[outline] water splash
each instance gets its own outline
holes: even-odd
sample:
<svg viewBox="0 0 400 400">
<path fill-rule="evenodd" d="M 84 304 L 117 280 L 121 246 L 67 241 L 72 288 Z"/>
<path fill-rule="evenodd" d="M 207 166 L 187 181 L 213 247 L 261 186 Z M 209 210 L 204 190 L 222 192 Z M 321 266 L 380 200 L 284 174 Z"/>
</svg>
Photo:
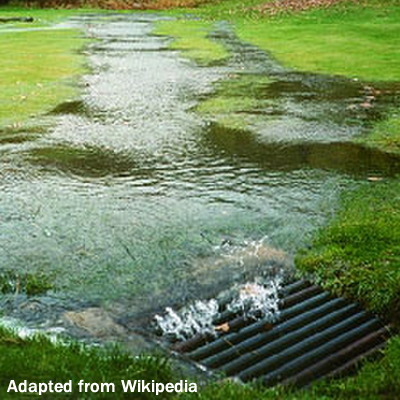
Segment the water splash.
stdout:
<svg viewBox="0 0 400 400">
<path fill-rule="evenodd" d="M 279 317 L 279 291 L 282 281 L 281 277 L 277 277 L 266 282 L 263 278 L 258 278 L 251 282 L 239 285 L 235 285 L 232 289 L 219 294 L 216 299 L 204 301 L 198 301 L 181 309 L 179 312 L 167 307 L 163 316 L 156 315 L 155 320 L 157 328 L 162 334 L 170 339 L 181 340 L 185 340 L 197 334 L 206 334 L 217 335 L 217 332 L 221 330 L 215 323 L 222 314 L 227 311 L 236 314 L 244 315 L 250 318 L 266 318 L 273 323 Z M 225 305 L 221 306 L 222 299 L 228 299 Z"/>
<path fill-rule="evenodd" d="M 215 330 L 214 331 L 213 321 L 218 314 L 218 302 L 214 299 L 207 301 L 198 301 L 177 313 L 171 308 L 166 308 L 166 312 L 164 316 L 155 315 L 156 322 L 163 335 L 167 335 L 175 338 L 179 340 L 184 340 L 198 333 L 208 334 L 209 333 L 214 334 Z"/>
<path fill-rule="evenodd" d="M 229 239 L 225 240 L 221 245 L 214 247 L 214 252 L 219 255 L 220 259 L 219 264 L 226 264 L 230 266 L 235 265 L 247 269 L 257 269 L 257 275 L 264 277 L 263 285 L 271 279 L 276 279 L 277 276 L 291 273 L 293 268 L 293 261 L 291 256 L 286 251 L 270 246 L 271 240 L 267 235 L 258 240 L 245 240 L 239 244 L 235 244 Z M 264 280 L 268 278 L 268 281 Z"/>
<path fill-rule="evenodd" d="M 0 326 L 6 329 L 13 331 L 19 338 L 24 340 L 33 338 L 37 335 L 44 335 L 48 339 L 54 344 L 60 344 L 64 343 L 62 335 L 66 332 L 65 328 L 61 327 L 51 327 L 39 329 L 29 327 L 25 325 L 19 320 L 14 318 L 8 317 L 4 317 L 0 319 Z"/>
<path fill-rule="evenodd" d="M 227 309 L 233 312 L 245 314 L 246 316 L 255 318 L 257 314 L 274 322 L 277 318 L 279 313 L 279 289 L 282 282 L 281 278 L 276 278 L 267 284 L 263 284 L 260 279 L 256 279 L 256 281 L 251 283 L 247 283 L 243 285 L 239 285 L 237 289 L 237 294 L 233 301 L 228 304 Z"/>
</svg>

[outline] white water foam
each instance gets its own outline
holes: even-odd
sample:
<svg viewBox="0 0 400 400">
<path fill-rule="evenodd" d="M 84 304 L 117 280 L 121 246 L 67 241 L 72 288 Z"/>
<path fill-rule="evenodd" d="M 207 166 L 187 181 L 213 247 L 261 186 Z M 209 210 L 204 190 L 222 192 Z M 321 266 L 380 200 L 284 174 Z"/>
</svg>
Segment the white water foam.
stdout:
<svg viewBox="0 0 400 400">
<path fill-rule="evenodd" d="M 158 326 L 162 333 L 176 338 L 180 340 L 184 340 L 195 335 L 197 333 L 214 333 L 213 319 L 218 315 L 218 302 L 214 299 L 207 301 L 197 301 L 193 304 L 177 312 L 168 307 L 164 316 L 155 315 L 155 319 Z"/>
<path fill-rule="evenodd" d="M 237 286 L 237 294 L 232 301 L 228 304 L 227 309 L 231 311 L 239 313 L 240 312 L 248 316 L 253 317 L 260 312 L 262 317 L 267 318 L 274 322 L 278 316 L 279 310 L 278 303 L 279 305 L 278 291 L 281 285 L 281 278 L 275 278 L 266 284 L 262 283 L 261 279 L 257 279 L 253 282 Z"/>
<path fill-rule="evenodd" d="M 21 339 L 29 339 L 34 337 L 37 335 L 45 335 L 52 343 L 56 343 L 61 344 L 62 342 L 60 335 L 64 333 L 65 329 L 61 327 L 54 327 L 43 329 L 38 329 L 30 328 L 26 326 L 20 321 L 14 318 L 9 317 L 5 317 L 0 319 L 0 326 L 11 330 Z"/>
<path fill-rule="evenodd" d="M 216 335 L 218 330 L 222 327 L 215 326 L 214 322 L 221 314 L 219 302 L 215 299 L 204 301 L 197 301 L 193 304 L 187 306 L 178 311 L 168 308 L 163 316 L 157 315 L 155 317 L 156 325 L 163 335 L 179 340 L 185 340 L 197 334 L 209 334 Z M 281 278 L 277 277 L 266 282 L 259 278 L 245 284 L 236 285 L 228 292 L 221 293 L 217 298 L 222 298 L 228 296 L 230 300 L 226 305 L 225 309 L 251 318 L 262 317 L 273 322 L 279 317 L 279 312 L 278 301 L 279 303 L 278 291 L 281 285 Z"/>
</svg>

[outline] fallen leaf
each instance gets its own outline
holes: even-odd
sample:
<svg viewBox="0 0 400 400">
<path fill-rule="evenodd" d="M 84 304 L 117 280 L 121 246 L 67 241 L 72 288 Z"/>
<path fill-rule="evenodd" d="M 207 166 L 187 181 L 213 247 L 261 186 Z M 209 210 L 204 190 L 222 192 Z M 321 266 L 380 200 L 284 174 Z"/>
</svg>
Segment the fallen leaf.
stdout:
<svg viewBox="0 0 400 400">
<path fill-rule="evenodd" d="M 225 333 L 229 332 L 230 328 L 229 323 L 223 323 L 223 324 L 216 326 L 215 329 L 216 331 Z"/>
<path fill-rule="evenodd" d="M 368 181 L 373 182 L 381 181 L 384 179 L 381 177 L 371 176 L 367 178 Z"/>
<path fill-rule="evenodd" d="M 361 107 L 365 109 L 367 109 L 372 108 L 372 104 L 366 101 L 366 102 L 361 103 L 360 106 Z"/>
</svg>

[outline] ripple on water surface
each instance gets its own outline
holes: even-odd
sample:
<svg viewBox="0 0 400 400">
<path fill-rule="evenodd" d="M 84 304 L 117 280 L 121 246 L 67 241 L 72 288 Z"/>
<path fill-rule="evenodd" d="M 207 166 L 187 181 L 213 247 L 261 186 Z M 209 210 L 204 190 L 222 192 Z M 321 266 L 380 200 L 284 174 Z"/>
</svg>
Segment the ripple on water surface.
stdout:
<svg viewBox="0 0 400 400">
<path fill-rule="evenodd" d="M 90 35 L 100 40 L 88 49 L 93 73 L 84 77 L 85 88 L 79 114 L 66 107 L 63 114 L 55 116 L 57 124 L 50 132 L 25 143 L 0 143 L 1 158 L 0 163 L 0 263 L 4 269 L 45 273 L 55 282 L 58 294 L 88 302 L 127 301 L 141 306 L 143 299 L 162 299 L 166 301 L 198 295 L 199 290 L 244 282 L 260 271 L 260 266 L 272 261 L 266 256 L 249 263 L 223 257 L 230 248 L 247 250 L 249 242 L 262 240 L 266 248 L 278 248 L 290 253 L 306 243 L 332 210 L 338 191 L 370 173 L 389 174 L 399 171 L 398 160 L 349 144 L 287 142 L 283 144 L 266 139 L 263 133 L 232 131 L 206 122 L 190 111 L 199 95 L 210 92 L 212 83 L 229 71 L 229 67 L 199 68 L 180 58 L 176 52 L 166 50 L 166 40 L 151 35 L 153 16 L 122 16 L 106 18 L 86 17 L 75 22 L 85 26 Z M 278 129 L 281 133 L 292 128 L 283 119 Z M 291 261 L 284 261 L 280 267 L 291 266 Z"/>
</svg>

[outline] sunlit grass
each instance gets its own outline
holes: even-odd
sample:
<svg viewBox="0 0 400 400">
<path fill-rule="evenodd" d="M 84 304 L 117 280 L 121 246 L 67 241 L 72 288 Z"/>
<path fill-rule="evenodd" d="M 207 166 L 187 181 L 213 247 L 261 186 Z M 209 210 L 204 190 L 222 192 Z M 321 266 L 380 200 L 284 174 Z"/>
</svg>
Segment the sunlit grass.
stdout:
<svg viewBox="0 0 400 400">
<path fill-rule="evenodd" d="M 280 62 L 289 67 L 304 71 L 317 72 L 349 76 L 367 80 L 380 81 L 389 81 L 400 80 L 400 35 L 400 4 L 395 0 L 377 0 L 363 1 L 356 5 L 352 2 L 340 4 L 328 9 L 320 9 L 299 13 L 293 13 L 273 18 L 261 14 L 255 10 L 256 6 L 267 1 L 259 0 L 229 0 L 203 5 L 195 9 L 173 10 L 169 12 L 182 18 L 189 12 L 205 21 L 216 20 L 229 20 L 235 27 L 240 38 L 272 53 Z"/>
<path fill-rule="evenodd" d="M 29 118 L 49 111 L 62 101 L 75 97 L 77 93 L 77 78 L 85 70 L 83 56 L 78 53 L 85 41 L 80 31 L 71 29 L 47 29 L 10 31 L 4 27 L 0 32 L 0 52 L 3 56 L 0 65 L 0 126 L 11 125 L 18 125 L 24 122 Z M 57 14 L 53 11 L 47 14 L 40 11 L 39 15 L 46 15 L 51 18 L 42 21 L 55 20 Z M 15 12 L 11 15 L 26 15 L 25 11 Z"/>
<path fill-rule="evenodd" d="M 241 38 L 271 52 L 280 61 L 285 65 L 299 70 L 340 75 L 367 80 L 380 81 L 391 81 L 400 80 L 400 38 L 398 34 L 400 30 L 400 6 L 389 6 L 385 9 L 370 7 L 353 7 L 314 11 L 298 15 L 288 16 L 275 19 L 266 18 L 253 22 L 240 21 L 237 25 L 237 32 Z"/>
<path fill-rule="evenodd" d="M 371 81 L 400 81 L 400 7 L 400 3 L 395 0 L 376 0 L 364 1 L 359 4 L 345 3 L 326 9 L 313 10 L 301 13 L 291 13 L 273 18 L 262 15 L 253 8 L 264 1 L 261 0 L 248 0 L 242 1 L 228 0 L 227 1 L 205 4 L 195 9 L 169 11 L 169 13 L 184 19 L 186 14 L 195 15 L 204 22 L 222 19 L 230 21 L 240 38 L 245 41 L 253 44 L 268 52 L 285 66 L 296 70 L 345 76 L 350 78 Z M 378 123 L 371 134 L 361 139 L 365 144 L 392 152 L 399 152 L 400 131 L 399 118 L 395 115 L 386 121 Z M 229 106 L 229 101 L 215 100 L 218 110 L 222 106 Z M 235 127 L 239 124 L 235 116 Z M 242 120 L 239 125 L 246 125 Z M 200 106 L 206 108 L 207 104 Z"/>
<path fill-rule="evenodd" d="M 32 17 L 35 21 L 28 23 L 18 22 L 4 23 L 0 23 L 0 33 L 5 30 L 18 27 L 21 28 L 27 28 L 48 26 L 55 23 L 60 22 L 71 16 L 76 15 L 90 10 L 72 9 L 57 9 L 45 8 L 23 7 L 5 6 L 7 7 L 0 7 L 0 18 L 21 17 Z"/>
</svg>

